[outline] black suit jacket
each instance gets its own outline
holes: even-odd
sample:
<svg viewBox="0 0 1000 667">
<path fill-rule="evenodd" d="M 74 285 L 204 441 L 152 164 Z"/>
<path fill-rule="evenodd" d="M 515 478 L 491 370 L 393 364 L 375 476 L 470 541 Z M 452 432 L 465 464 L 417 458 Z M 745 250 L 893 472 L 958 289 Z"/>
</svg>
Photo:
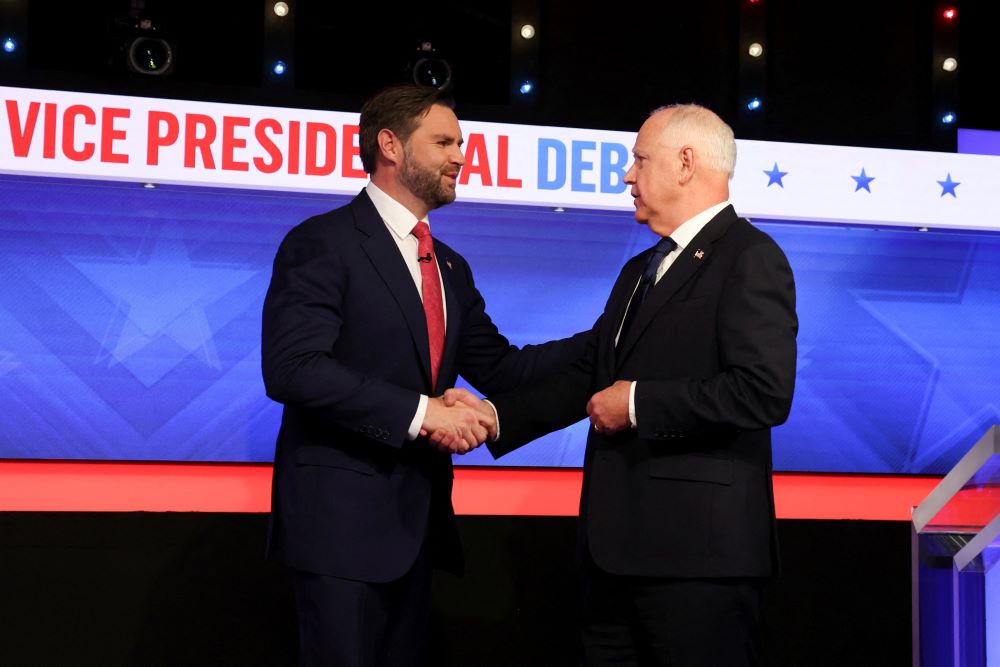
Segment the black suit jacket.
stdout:
<svg viewBox="0 0 1000 667">
<path fill-rule="evenodd" d="M 421 300 L 397 246 L 367 194 L 363 192 L 347 206 L 310 219 L 290 231 L 278 250 L 263 310 L 262 367 L 268 397 L 285 404 L 275 457 L 268 553 L 295 569 L 364 581 L 390 581 L 406 573 L 427 537 L 437 565 L 454 570 L 461 569 L 461 556 L 450 497 L 452 478 L 451 457 L 433 450 L 424 439 L 405 440 L 421 394 L 434 395 L 453 385 L 458 373 L 482 391 L 504 391 L 565 364 L 582 354 L 589 333 L 549 344 L 516 349 L 492 324 L 465 260 L 437 239 L 434 250 L 441 270 L 447 306 L 446 343 L 436 388 L 431 386 L 426 320 Z"/>
<path fill-rule="evenodd" d="M 637 427 L 609 437 L 591 431 L 588 438 L 581 505 L 582 535 L 596 565 L 615 574 L 676 577 L 733 577 L 770 575 L 777 567 L 771 468 L 770 427 L 786 420 L 790 408 L 795 374 L 797 321 L 793 277 L 785 256 L 773 240 L 726 207 L 701 230 L 647 296 L 628 335 L 616 348 L 614 339 L 650 251 L 635 256 L 623 267 L 595 329 L 589 353 L 571 369 L 525 391 L 492 397 L 500 416 L 501 439 L 489 447 L 497 457 L 544 433 L 582 419 L 590 396 L 620 379 L 637 381 L 635 398 Z"/>
</svg>

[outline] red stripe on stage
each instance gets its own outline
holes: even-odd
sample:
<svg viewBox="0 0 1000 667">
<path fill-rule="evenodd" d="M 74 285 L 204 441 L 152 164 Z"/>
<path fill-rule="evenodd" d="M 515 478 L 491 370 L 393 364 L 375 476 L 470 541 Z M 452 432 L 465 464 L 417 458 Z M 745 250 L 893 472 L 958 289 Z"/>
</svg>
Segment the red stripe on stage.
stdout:
<svg viewBox="0 0 1000 667">
<path fill-rule="evenodd" d="M 262 464 L 227 464 L 36 461 L 0 460 L 0 511 L 144 511 L 267 512 L 270 506 L 271 465 Z M 774 482 L 777 516 L 788 519 L 845 519 L 909 521 L 911 508 L 920 503 L 941 479 L 933 476 L 913 476 L 775 473 Z M 582 474 L 576 469 L 459 468 L 455 470 L 454 504 L 458 514 L 477 515 L 574 516 L 577 512 Z"/>
</svg>

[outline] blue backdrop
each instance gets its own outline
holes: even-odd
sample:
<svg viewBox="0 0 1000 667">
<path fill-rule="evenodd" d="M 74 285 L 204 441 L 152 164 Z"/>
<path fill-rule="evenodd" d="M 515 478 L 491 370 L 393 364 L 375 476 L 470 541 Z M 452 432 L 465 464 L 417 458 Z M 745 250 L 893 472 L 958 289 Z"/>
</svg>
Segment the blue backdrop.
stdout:
<svg viewBox="0 0 1000 667">
<path fill-rule="evenodd" d="M 345 203 L 347 197 L 171 186 L 146 189 L 137 184 L 0 176 L 0 458 L 30 458 L 270 461 L 281 409 L 265 397 L 259 371 L 260 310 L 274 252 L 283 235 L 302 219 Z M 775 467 L 782 470 L 944 473 L 998 416 L 1000 389 L 1000 234 L 883 229 L 756 220 L 787 252 L 796 276 L 801 324 L 797 390 L 790 421 L 775 431 Z M 469 259 L 490 312 L 504 333 L 516 343 L 540 342 L 591 326 L 623 262 L 656 240 L 627 213 L 458 203 L 432 214 L 432 230 Z M 499 461 L 504 465 L 580 466 L 587 424 L 582 423 L 533 444 Z M 470 464 L 493 463 L 482 448 L 456 462 Z"/>
</svg>

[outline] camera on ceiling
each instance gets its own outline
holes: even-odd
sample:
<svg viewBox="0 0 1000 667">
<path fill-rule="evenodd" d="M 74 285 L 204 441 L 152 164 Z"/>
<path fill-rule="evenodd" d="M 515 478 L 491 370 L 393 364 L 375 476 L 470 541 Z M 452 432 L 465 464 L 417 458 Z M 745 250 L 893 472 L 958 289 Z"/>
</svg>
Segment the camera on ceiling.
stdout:
<svg viewBox="0 0 1000 667">
<path fill-rule="evenodd" d="M 154 14 L 147 9 L 141 0 L 133 0 L 129 14 L 115 17 L 114 21 L 120 59 L 124 61 L 125 66 L 128 71 L 136 74 L 150 76 L 167 76 L 175 71 L 177 50 L 175 42 L 168 37 Z"/>
</svg>

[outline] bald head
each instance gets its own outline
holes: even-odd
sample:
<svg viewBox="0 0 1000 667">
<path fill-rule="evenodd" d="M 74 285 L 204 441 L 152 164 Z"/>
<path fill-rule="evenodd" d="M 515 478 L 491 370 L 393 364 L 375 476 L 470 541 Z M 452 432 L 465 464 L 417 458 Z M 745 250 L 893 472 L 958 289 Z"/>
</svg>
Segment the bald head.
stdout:
<svg viewBox="0 0 1000 667">
<path fill-rule="evenodd" d="M 733 132 L 718 116 L 706 108 L 695 105 L 675 105 L 655 110 L 639 130 L 633 152 L 634 162 L 625 176 L 625 182 L 631 186 L 631 193 L 635 201 L 637 222 L 648 224 L 657 235 L 665 236 L 696 214 L 728 199 L 728 183 L 734 171 L 736 148 Z"/>
<path fill-rule="evenodd" d="M 662 117 L 662 139 L 670 145 L 677 146 L 692 145 L 700 156 L 704 167 L 708 169 L 723 172 L 729 180 L 733 176 L 736 159 L 736 146 L 733 131 L 720 117 L 707 108 L 693 104 L 678 104 L 658 108 L 651 113 L 650 118 Z"/>
</svg>

